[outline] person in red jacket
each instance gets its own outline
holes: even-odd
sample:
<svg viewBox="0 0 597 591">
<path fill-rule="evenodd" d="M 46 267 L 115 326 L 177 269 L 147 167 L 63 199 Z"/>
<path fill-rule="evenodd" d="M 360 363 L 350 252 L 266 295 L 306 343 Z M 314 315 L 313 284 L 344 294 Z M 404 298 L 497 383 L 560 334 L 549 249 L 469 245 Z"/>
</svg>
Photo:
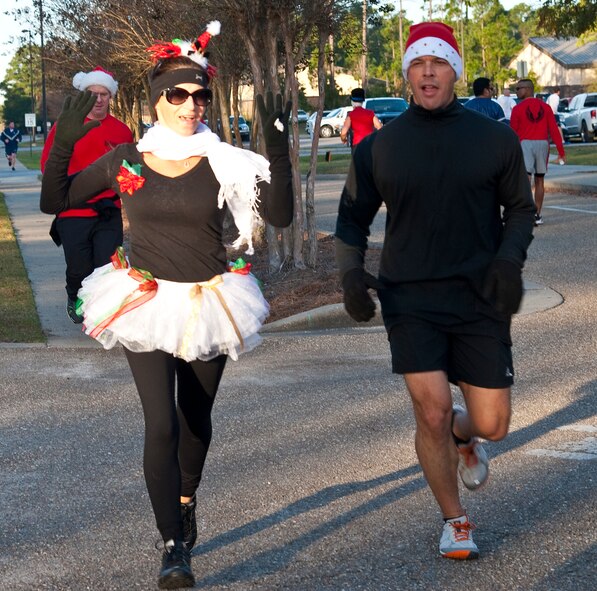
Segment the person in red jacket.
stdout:
<svg viewBox="0 0 597 591">
<path fill-rule="evenodd" d="M 66 266 L 67 314 L 74 323 L 79 324 L 84 319 L 76 312 L 77 294 L 83 281 L 94 269 L 107 263 L 118 246 L 122 245 L 123 230 L 120 200 L 113 191 L 107 190 L 89 200 L 84 206 L 60 212 L 53 222 L 50 234 L 57 245 L 63 245 Z M 133 142 L 133 136 L 130 129 L 123 123 L 108 113 L 110 104 L 119 86 L 112 74 L 98 67 L 88 73 L 80 72 L 73 77 L 73 86 L 80 91 L 88 90 L 96 95 L 96 101 L 85 121 L 99 121 L 100 125 L 94 128 L 76 144 L 69 165 L 68 174 L 75 174 L 120 144 Z M 41 157 L 41 169 L 43 173 L 57 131 L 54 124 L 48 135 Z"/>
<path fill-rule="evenodd" d="M 349 135 L 352 134 L 351 146 L 352 151 L 360 141 L 375 130 L 380 129 L 383 125 L 372 110 L 363 108 L 362 104 L 365 99 L 365 94 L 363 88 L 355 88 L 351 94 L 351 100 L 353 109 L 347 116 L 340 134 L 341 139 L 343 143 L 348 143 Z"/>
<path fill-rule="evenodd" d="M 513 108 L 510 121 L 510 125 L 520 138 L 525 165 L 530 181 L 534 178 L 534 198 L 537 209 L 535 216 L 535 226 L 543 224 L 541 210 L 544 198 L 544 178 L 547 171 L 550 143 L 549 137 L 557 147 L 561 165 L 565 163 L 565 154 L 561 134 L 556 122 L 554 114 L 550 106 L 540 99 L 534 97 L 534 83 L 529 79 L 522 79 L 517 82 L 516 91 L 517 97 L 522 100 Z"/>
</svg>

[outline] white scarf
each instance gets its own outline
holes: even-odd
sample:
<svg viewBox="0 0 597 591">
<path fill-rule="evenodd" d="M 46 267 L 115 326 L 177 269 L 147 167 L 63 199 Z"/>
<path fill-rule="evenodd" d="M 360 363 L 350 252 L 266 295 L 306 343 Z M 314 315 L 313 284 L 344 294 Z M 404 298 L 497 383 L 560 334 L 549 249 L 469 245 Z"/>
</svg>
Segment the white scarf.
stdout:
<svg viewBox="0 0 597 591">
<path fill-rule="evenodd" d="M 166 160 L 183 160 L 192 156 L 199 156 L 208 158 L 211 167 L 220 185 L 218 197 L 218 207 L 222 208 L 225 201 L 234 217 L 235 223 L 239 231 L 239 236 L 231 246 L 237 249 L 246 242 L 248 255 L 253 254 L 252 234 L 260 220 L 257 209 L 259 194 L 257 183 L 263 180 L 269 183 L 271 179 L 268 162 L 264 157 L 249 150 L 240 149 L 223 142 L 205 125 L 200 123 L 195 133 L 191 136 L 181 136 L 167 127 L 156 122 L 136 145 L 139 152 L 151 152 L 154 156 Z"/>
</svg>

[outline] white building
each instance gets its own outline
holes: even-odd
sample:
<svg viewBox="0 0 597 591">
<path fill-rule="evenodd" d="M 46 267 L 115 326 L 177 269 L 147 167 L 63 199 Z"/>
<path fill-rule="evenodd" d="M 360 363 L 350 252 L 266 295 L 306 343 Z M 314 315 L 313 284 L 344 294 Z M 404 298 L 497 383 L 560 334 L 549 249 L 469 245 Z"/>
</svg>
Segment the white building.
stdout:
<svg viewBox="0 0 597 591">
<path fill-rule="evenodd" d="M 580 44 L 577 38 L 531 37 L 522 51 L 510 62 L 509 67 L 518 71 L 520 77 L 527 77 L 521 73 L 533 72 L 536 76 L 538 84 L 541 88 L 536 90 L 552 91 L 556 87 L 560 87 L 562 96 L 572 95 L 585 91 L 588 84 L 597 83 L 597 41 Z"/>
</svg>

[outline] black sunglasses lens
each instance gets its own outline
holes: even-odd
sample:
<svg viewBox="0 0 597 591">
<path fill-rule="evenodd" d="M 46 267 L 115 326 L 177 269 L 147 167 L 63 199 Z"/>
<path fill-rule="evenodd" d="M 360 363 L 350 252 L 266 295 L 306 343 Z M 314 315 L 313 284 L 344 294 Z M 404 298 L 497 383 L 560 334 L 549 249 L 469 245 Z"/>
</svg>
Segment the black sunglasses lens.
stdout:
<svg viewBox="0 0 597 591">
<path fill-rule="evenodd" d="M 177 87 L 166 89 L 165 95 L 168 102 L 174 105 L 180 105 L 186 102 L 189 96 L 191 95 L 196 106 L 205 106 L 211 102 L 212 92 L 208 89 L 202 89 L 198 90 L 193 93 L 190 93 L 185 89 Z"/>
<path fill-rule="evenodd" d="M 166 90 L 165 95 L 168 102 L 174 105 L 180 105 L 184 103 L 188 98 L 189 94 L 185 89 L 174 87 Z"/>
<path fill-rule="evenodd" d="M 195 91 L 192 95 L 194 101 L 197 106 L 206 106 L 211 102 L 212 94 L 211 90 L 207 89 L 202 89 Z"/>
</svg>

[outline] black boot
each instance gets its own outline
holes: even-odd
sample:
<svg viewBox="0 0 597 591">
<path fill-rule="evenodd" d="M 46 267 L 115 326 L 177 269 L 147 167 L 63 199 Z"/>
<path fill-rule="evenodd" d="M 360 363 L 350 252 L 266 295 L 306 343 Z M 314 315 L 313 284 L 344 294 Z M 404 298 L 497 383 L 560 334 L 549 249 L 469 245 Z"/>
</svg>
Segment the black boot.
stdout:
<svg viewBox="0 0 597 591">
<path fill-rule="evenodd" d="M 194 586 L 195 581 L 190 564 L 190 555 L 189 550 L 183 540 L 169 540 L 165 545 L 162 560 L 162 568 L 158 580 L 158 587 L 161 589 L 175 589 Z"/>
<path fill-rule="evenodd" d="M 197 536 L 196 511 L 196 498 L 194 495 L 190 502 L 180 504 L 182 521 L 183 523 L 183 529 L 184 541 L 189 551 L 194 547 Z"/>
</svg>

